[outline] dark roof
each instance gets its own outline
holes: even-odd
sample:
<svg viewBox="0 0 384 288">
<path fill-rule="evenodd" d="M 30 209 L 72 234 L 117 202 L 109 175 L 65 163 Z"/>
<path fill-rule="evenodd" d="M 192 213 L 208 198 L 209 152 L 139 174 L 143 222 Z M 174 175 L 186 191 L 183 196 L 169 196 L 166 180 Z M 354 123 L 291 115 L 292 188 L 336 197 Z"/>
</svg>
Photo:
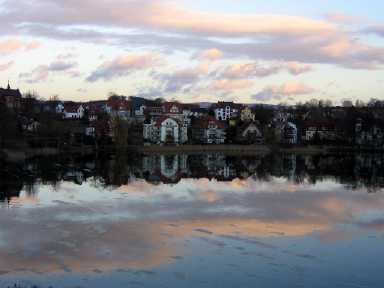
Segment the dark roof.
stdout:
<svg viewBox="0 0 384 288">
<path fill-rule="evenodd" d="M 0 98 L 1 96 L 4 97 L 17 97 L 21 98 L 22 96 L 19 90 L 20 89 L 8 89 L 0 88 Z"/>
</svg>

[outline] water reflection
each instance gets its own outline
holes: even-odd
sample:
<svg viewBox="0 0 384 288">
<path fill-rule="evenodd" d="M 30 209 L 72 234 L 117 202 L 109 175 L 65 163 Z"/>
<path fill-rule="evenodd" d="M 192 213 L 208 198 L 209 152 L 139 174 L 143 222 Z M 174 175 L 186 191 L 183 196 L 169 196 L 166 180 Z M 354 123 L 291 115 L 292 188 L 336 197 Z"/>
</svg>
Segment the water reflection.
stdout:
<svg viewBox="0 0 384 288">
<path fill-rule="evenodd" d="M 97 179 L 105 187 L 111 186 L 118 187 L 142 179 L 152 184 L 177 184 L 183 179 L 189 178 L 198 179 L 203 178 L 213 180 L 230 182 L 236 179 L 256 179 L 268 181 L 272 177 L 281 177 L 296 183 L 308 182 L 314 184 L 325 179 L 331 179 L 339 183 L 344 184 L 352 189 L 367 188 L 368 192 L 374 192 L 384 187 L 384 173 L 383 166 L 384 156 L 380 154 L 321 155 L 308 155 L 304 156 L 292 154 L 270 155 L 255 157 L 232 157 L 219 154 L 189 155 L 183 154 L 179 155 L 154 155 L 141 157 L 137 155 L 119 155 L 95 159 L 73 158 L 63 159 L 41 158 L 28 161 L 22 165 L 3 163 L 0 172 L 0 176 L 2 180 L 0 188 L 0 199 L 5 200 L 19 195 L 22 189 L 28 190 L 30 194 L 34 194 L 34 184 L 49 184 L 54 187 L 63 181 L 70 182 L 80 185 L 91 178 Z"/>
<path fill-rule="evenodd" d="M 259 282 L 264 287 L 275 287 L 288 279 L 294 286 L 329 287 L 324 279 L 333 279 L 343 287 L 350 283 L 356 286 L 382 287 L 374 268 L 384 263 L 380 258 L 384 228 L 384 209 L 382 155 L 365 154 L 359 155 L 268 155 L 256 157 L 234 157 L 217 155 L 154 155 L 142 157 L 136 155 L 107 157 L 96 159 L 35 159 L 21 165 L 3 163 L 1 189 L 4 204 L 0 212 L 0 283 L 10 283 L 16 279 L 34 279 L 41 284 L 53 283 L 58 287 L 68 287 L 70 283 L 86 287 L 103 287 L 103 279 L 116 279 L 113 287 L 126 287 L 133 283 L 155 288 L 161 283 L 169 287 L 215 286 L 211 275 L 221 274 L 224 280 L 220 287 L 250 287 Z M 356 258 L 365 263 L 366 267 L 352 266 Z M 280 279 L 272 276 L 274 271 L 282 275 Z M 348 263 L 341 266 L 341 259 Z M 351 281 L 349 274 L 355 275 Z"/>
</svg>

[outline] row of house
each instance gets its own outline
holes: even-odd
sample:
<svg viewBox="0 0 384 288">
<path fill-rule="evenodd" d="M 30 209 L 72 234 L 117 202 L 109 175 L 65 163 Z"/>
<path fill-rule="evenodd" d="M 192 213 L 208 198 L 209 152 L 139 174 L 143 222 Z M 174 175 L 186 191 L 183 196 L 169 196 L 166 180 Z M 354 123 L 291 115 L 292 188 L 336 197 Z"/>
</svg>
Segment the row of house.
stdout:
<svg viewBox="0 0 384 288">
<path fill-rule="evenodd" d="M 0 105 L 16 111 L 32 106 L 35 111 L 49 113 L 64 121 L 80 121 L 86 123 L 85 134 L 90 137 L 99 134 L 112 136 L 113 124 L 115 118 L 122 119 L 142 129 L 141 135 L 144 143 L 161 145 L 172 144 L 216 144 L 233 143 L 260 144 L 266 142 L 266 137 L 276 143 L 290 144 L 307 143 L 317 144 L 326 143 L 346 143 L 361 146 L 371 146 L 384 147 L 384 119 L 382 109 L 369 107 L 360 110 L 361 118 L 353 118 L 352 122 L 348 120 L 347 114 L 348 110 L 342 107 L 333 107 L 325 109 L 312 109 L 303 111 L 290 107 L 272 107 L 266 108 L 273 112 L 271 118 L 261 122 L 259 116 L 253 106 L 221 101 L 209 105 L 187 104 L 174 101 L 153 100 L 140 97 L 112 95 L 107 100 L 93 101 L 83 103 L 67 101 L 42 101 L 22 96 L 18 89 L 12 89 L 8 83 L 7 88 L 0 88 Z M 38 119 L 20 115 L 20 122 L 24 130 L 32 132 L 39 127 Z"/>
</svg>

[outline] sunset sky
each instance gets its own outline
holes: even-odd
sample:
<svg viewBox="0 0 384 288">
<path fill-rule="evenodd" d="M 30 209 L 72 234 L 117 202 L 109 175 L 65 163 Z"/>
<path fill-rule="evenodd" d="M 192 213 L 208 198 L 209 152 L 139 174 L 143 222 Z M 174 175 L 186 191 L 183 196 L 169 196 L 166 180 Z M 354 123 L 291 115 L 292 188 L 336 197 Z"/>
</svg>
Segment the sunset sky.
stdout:
<svg viewBox="0 0 384 288">
<path fill-rule="evenodd" d="M 34 91 L 46 98 L 58 94 L 62 99 L 83 101 L 106 98 L 109 92 L 155 98 L 177 99 L 183 102 L 229 100 L 248 103 L 295 103 L 313 98 L 329 99 L 338 104 L 342 99 L 365 100 L 384 97 L 384 3 L 379 0 L 325 0 L 321 1 L 295 0 L 172 0 L 0 0 L 0 86 L 5 87 L 8 81 L 23 92 Z"/>
</svg>

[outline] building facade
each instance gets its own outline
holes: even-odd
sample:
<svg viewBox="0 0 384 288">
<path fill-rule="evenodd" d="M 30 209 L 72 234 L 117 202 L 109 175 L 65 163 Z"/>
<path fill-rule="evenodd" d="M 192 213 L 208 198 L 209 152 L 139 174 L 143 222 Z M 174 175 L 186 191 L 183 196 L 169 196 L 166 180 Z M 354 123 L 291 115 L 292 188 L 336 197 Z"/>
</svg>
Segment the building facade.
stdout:
<svg viewBox="0 0 384 288">
<path fill-rule="evenodd" d="M 184 144 L 188 142 L 188 130 L 187 126 L 177 119 L 164 116 L 154 120 L 153 119 L 148 123 L 144 123 L 143 128 L 143 135 L 145 143 L 160 144 L 165 145 L 180 144 Z"/>
</svg>

